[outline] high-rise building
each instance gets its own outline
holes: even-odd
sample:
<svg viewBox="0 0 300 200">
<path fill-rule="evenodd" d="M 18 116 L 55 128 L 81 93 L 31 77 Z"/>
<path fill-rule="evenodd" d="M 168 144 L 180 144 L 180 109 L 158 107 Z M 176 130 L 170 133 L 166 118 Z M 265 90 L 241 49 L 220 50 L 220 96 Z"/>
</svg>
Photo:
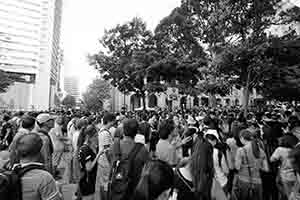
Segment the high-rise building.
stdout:
<svg viewBox="0 0 300 200">
<path fill-rule="evenodd" d="M 7 104 L 11 109 L 31 109 L 44 110 L 54 106 L 56 93 L 59 91 L 60 73 L 62 62 L 59 45 L 60 41 L 60 33 L 62 9 L 62 0 L 0 0 L 0 69 L 7 72 L 16 73 L 23 75 L 25 81 L 16 83 L 10 87 L 6 93 L 0 95 L 1 100 Z"/>
<path fill-rule="evenodd" d="M 80 94 L 79 83 L 79 79 L 76 77 L 70 76 L 72 77 L 65 77 L 64 80 L 64 89 L 67 94 L 72 96 L 75 97 L 77 103 L 78 102 L 80 101 Z"/>
</svg>

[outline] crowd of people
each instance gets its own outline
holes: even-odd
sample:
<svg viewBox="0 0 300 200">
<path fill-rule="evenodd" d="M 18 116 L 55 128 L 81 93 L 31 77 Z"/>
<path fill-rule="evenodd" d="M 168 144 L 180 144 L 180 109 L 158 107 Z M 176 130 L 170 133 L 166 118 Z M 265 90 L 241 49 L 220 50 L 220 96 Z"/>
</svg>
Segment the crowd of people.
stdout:
<svg viewBox="0 0 300 200">
<path fill-rule="evenodd" d="M 74 183 L 77 187 L 73 199 L 92 200 L 188 200 L 246 200 L 250 199 L 265 200 L 300 200 L 300 124 L 299 111 L 297 107 L 282 105 L 273 105 L 261 110 L 255 110 L 245 115 L 239 108 L 211 108 L 205 107 L 188 111 L 148 111 L 111 113 L 107 112 L 96 114 L 78 111 L 34 112 L 0 112 L 0 176 L 0 195 L 7 195 L 7 199 L 15 199 L 17 194 L 21 195 L 23 200 L 59 200 L 63 198 L 58 182 L 63 179 L 65 183 Z M 21 180 L 10 183 L 3 181 L 3 177 L 13 177 L 14 174 Z M 61 169 L 61 164 L 65 160 L 64 170 Z M 22 187 L 16 187 L 12 184 L 18 184 Z"/>
</svg>

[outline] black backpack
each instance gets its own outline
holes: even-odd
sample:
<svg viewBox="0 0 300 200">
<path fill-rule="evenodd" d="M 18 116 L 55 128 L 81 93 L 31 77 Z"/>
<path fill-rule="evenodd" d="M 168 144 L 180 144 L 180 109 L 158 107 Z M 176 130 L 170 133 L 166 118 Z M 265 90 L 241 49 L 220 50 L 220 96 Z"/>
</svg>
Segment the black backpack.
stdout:
<svg viewBox="0 0 300 200">
<path fill-rule="evenodd" d="M 21 177 L 26 173 L 34 169 L 38 169 L 45 170 L 44 167 L 45 166 L 33 164 L 22 168 L 20 167 L 16 167 L 12 170 L 0 170 L 0 197 L 9 200 L 22 200 L 22 186 Z"/>
<path fill-rule="evenodd" d="M 120 141 L 117 141 L 115 147 L 114 145 L 117 158 L 116 161 L 113 162 L 111 171 L 110 173 L 108 189 L 108 200 L 127 200 L 133 191 L 135 186 L 134 185 L 134 179 L 138 177 L 133 177 L 133 162 L 137 155 L 140 151 L 143 146 L 142 144 L 136 143 L 135 144 L 135 145 L 129 154 L 126 158 L 122 159 L 122 156 L 120 146 Z"/>
</svg>

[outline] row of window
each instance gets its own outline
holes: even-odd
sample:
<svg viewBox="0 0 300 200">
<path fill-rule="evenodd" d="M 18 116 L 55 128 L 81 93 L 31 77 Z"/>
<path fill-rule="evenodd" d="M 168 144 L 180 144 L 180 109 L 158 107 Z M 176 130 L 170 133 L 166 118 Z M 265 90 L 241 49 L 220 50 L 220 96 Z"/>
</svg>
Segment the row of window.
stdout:
<svg viewBox="0 0 300 200">
<path fill-rule="evenodd" d="M 38 29 L 34 30 L 25 28 L 22 27 L 22 28 L 6 24 L 2 23 L 1 22 L 0 20 L 0 30 L 1 28 L 1 27 L 5 29 L 9 28 L 19 32 L 27 34 L 25 33 L 34 33 L 31 35 L 38 35 L 39 33 Z"/>
<path fill-rule="evenodd" d="M 23 4 L 19 2 L 17 3 L 10 3 L 10 1 L 1 2 L 0 0 L 0 6 L 2 3 L 2 5 L 7 7 L 8 9 L 8 7 L 12 9 L 19 10 L 19 9 L 23 11 L 21 12 L 25 11 L 30 12 L 32 14 L 40 14 L 40 10 L 38 9 L 36 9 L 28 8 L 28 3 L 27 5 L 23 3 Z"/>
<path fill-rule="evenodd" d="M 40 44 L 35 42 L 35 45 L 32 41 L 32 44 L 31 42 L 27 42 L 26 40 L 26 42 L 18 40 L 13 40 L 5 38 L 0 36 L 0 43 L 10 43 L 24 46 L 33 47 L 39 47 L 40 45 Z"/>
<path fill-rule="evenodd" d="M 35 2 L 37 1 L 27 0 L 9 0 L 17 3 L 22 2 L 24 2 L 24 4 L 28 4 L 38 7 L 42 6 L 38 3 Z"/>
<path fill-rule="evenodd" d="M 23 60 L 10 58 L 7 57 L 3 58 L 0 57 L 0 63 L 15 65 L 20 66 L 20 65 L 24 66 L 33 67 L 38 67 L 38 63 L 39 64 L 36 60 L 35 62 L 27 60 Z"/>
<path fill-rule="evenodd" d="M 29 56 L 29 55 L 31 56 L 35 56 L 33 55 L 37 56 L 38 54 L 38 52 L 34 51 L 30 51 L 22 49 L 18 49 L 7 47 L 1 47 L 1 44 L 0 46 L 0 52 L 5 53 L 14 53 L 25 54 Z"/>
<path fill-rule="evenodd" d="M 14 59 L 22 61 L 38 62 L 38 59 L 37 58 L 33 58 L 25 57 L 18 55 L 12 55 L 4 54 L 0 52 L 0 59 L 4 60 L 6 59 L 11 60 L 9 59 Z"/>
<path fill-rule="evenodd" d="M 0 47 L 7 48 L 15 49 L 20 50 L 24 50 L 34 52 L 39 52 L 38 47 L 37 45 L 37 47 L 27 46 L 19 44 L 12 43 L 2 42 L 0 40 Z"/>
</svg>

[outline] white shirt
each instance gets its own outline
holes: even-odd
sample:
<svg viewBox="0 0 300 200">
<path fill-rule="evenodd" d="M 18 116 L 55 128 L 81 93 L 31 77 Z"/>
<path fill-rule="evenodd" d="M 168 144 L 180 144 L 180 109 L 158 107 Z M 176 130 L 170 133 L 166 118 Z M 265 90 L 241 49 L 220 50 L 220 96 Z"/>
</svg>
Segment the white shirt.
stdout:
<svg viewBox="0 0 300 200">
<path fill-rule="evenodd" d="M 78 140 L 80 133 L 79 129 L 78 131 L 77 129 L 73 134 L 72 139 L 72 143 L 74 151 L 77 151 L 77 146 Z"/>
<path fill-rule="evenodd" d="M 225 159 L 225 157 L 223 154 L 221 162 L 221 167 L 219 164 L 218 149 L 214 148 L 213 153 L 213 158 L 215 173 L 215 177 L 216 179 L 220 184 L 223 187 L 227 184 L 228 180 L 226 174 L 224 174 L 229 172 Z"/>
</svg>

